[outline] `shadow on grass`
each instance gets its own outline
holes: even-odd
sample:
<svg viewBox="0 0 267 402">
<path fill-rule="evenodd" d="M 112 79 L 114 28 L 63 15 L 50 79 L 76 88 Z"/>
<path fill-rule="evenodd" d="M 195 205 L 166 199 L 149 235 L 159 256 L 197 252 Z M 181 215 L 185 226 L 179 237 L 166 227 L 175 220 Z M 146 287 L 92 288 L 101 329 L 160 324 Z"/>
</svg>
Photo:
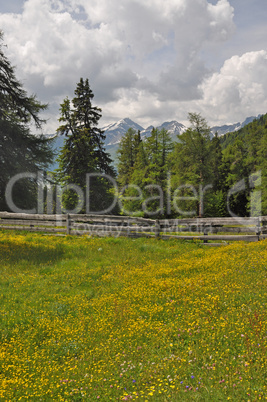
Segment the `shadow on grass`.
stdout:
<svg viewBox="0 0 267 402">
<path fill-rule="evenodd" d="M 13 265 L 22 261 L 27 262 L 32 265 L 46 264 L 50 262 L 53 263 L 63 258 L 66 252 L 61 244 L 57 243 L 53 244 L 53 240 L 51 238 L 51 243 L 45 242 L 37 242 L 26 240 L 27 241 L 18 242 L 16 238 L 9 237 L 6 239 L 0 239 L 0 261 L 4 262 L 4 263 Z"/>
</svg>

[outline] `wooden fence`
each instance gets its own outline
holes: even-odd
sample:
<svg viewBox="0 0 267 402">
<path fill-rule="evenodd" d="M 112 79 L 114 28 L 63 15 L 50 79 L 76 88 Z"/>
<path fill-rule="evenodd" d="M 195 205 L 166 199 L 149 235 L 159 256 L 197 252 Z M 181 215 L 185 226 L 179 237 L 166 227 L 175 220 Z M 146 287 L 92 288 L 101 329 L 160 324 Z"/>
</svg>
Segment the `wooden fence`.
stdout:
<svg viewBox="0 0 267 402">
<path fill-rule="evenodd" d="M 0 212 L 0 229 L 11 230 L 20 230 L 59 235 L 64 235 L 68 234 L 75 235 L 100 236 L 109 236 L 118 237 L 122 236 L 133 237 L 159 237 L 165 239 L 169 238 L 186 239 L 197 239 L 202 241 L 207 244 L 211 241 L 257 241 L 261 239 L 267 238 L 267 216 L 251 218 L 201 218 L 179 219 L 169 219 L 157 220 L 133 217 L 120 216 L 71 214 L 61 215 L 21 214 L 4 212 Z"/>
</svg>

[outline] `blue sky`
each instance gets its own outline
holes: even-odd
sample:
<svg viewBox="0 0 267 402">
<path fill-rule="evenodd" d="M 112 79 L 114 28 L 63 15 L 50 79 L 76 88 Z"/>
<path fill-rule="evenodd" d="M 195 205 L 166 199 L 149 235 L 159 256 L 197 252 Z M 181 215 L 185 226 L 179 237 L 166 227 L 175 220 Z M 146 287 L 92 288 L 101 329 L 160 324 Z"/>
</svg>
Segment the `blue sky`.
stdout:
<svg viewBox="0 0 267 402">
<path fill-rule="evenodd" d="M 233 123 L 243 120 L 249 116 L 267 112 L 267 5 L 266 0 L 161 0 L 119 0 L 112 2 L 108 0 L 0 0 L 0 28 L 4 33 L 5 53 L 16 68 L 16 73 L 29 93 L 35 93 L 40 101 L 50 104 L 45 116 L 49 119 L 43 131 L 53 133 L 58 125 L 59 105 L 67 95 L 71 98 L 80 77 L 88 78 L 95 96 L 95 104 L 102 108 L 101 126 L 128 116 L 144 127 L 160 124 L 165 121 L 176 120 L 186 124 L 188 112 L 199 112 L 205 117 L 210 125 Z"/>
</svg>

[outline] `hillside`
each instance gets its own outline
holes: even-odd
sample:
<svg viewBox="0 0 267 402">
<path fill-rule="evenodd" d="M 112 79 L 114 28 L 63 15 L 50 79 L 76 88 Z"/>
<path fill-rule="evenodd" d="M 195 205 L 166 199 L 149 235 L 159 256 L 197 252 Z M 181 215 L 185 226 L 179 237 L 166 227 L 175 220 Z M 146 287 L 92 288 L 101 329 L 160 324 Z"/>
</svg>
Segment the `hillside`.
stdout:
<svg viewBox="0 0 267 402">
<path fill-rule="evenodd" d="M 261 117 L 260 113 L 257 117 L 253 116 L 246 118 L 242 123 L 240 122 L 234 124 L 228 125 L 219 126 L 215 126 L 211 128 L 211 132 L 214 136 L 215 135 L 216 131 L 219 136 L 229 133 L 235 132 L 241 129 L 256 119 L 258 119 Z"/>
<path fill-rule="evenodd" d="M 243 141 L 250 142 L 253 138 L 257 137 L 259 141 L 263 136 L 267 135 L 267 114 L 265 114 L 256 119 L 256 117 L 253 121 L 242 127 L 236 131 L 231 132 L 227 133 L 220 137 L 221 144 L 223 149 L 227 148 L 229 145 L 233 145 L 235 141 L 237 138 Z"/>
</svg>

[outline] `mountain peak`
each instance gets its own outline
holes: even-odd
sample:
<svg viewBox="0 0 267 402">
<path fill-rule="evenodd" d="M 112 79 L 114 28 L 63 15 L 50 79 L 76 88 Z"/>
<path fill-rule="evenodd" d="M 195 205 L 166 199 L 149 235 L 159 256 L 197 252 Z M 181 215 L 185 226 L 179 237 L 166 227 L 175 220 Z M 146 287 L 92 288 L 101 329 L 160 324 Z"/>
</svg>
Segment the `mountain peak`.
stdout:
<svg viewBox="0 0 267 402">
<path fill-rule="evenodd" d="M 144 128 L 127 117 L 127 118 L 122 119 L 117 122 L 109 124 L 108 126 L 102 128 L 102 130 L 104 130 L 106 137 L 106 141 L 104 142 L 108 145 L 113 145 L 119 143 L 123 135 L 127 132 L 129 128 L 132 128 L 137 131 L 140 130 L 140 131 L 144 130 Z"/>
<path fill-rule="evenodd" d="M 174 120 L 173 120 L 169 122 L 164 122 L 164 123 L 157 127 L 159 130 L 164 129 L 168 131 L 173 139 L 177 139 L 175 138 L 178 134 L 179 135 L 186 130 L 186 127 L 182 124 Z M 149 136 L 151 132 L 154 127 L 152 125 L 145 129 L 146 130 L 141 131 L 141 136 L 144 137 Z"/>
</svg>

